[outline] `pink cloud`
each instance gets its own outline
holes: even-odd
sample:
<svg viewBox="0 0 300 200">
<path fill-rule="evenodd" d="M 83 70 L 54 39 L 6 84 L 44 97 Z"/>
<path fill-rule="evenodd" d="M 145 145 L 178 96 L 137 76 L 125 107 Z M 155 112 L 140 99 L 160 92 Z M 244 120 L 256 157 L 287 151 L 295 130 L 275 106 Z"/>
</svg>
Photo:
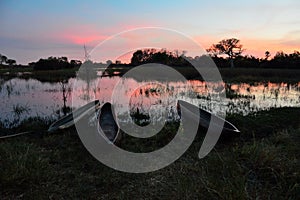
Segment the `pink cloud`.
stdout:
<svg viewBox="0 0 300 200">
<path fill-rule="evenodd" d="M 94 28 L 95 27 L 89 26 L 81 26 L 74 27 L 63 31 L 60 35 L 61 38 L 75 44 L 79 44 L 81 45 L 90 43 L 95 42 L 99 42 L 106 39 L 108 36 L 103 34 L 99 31 Z"/>
</svg>

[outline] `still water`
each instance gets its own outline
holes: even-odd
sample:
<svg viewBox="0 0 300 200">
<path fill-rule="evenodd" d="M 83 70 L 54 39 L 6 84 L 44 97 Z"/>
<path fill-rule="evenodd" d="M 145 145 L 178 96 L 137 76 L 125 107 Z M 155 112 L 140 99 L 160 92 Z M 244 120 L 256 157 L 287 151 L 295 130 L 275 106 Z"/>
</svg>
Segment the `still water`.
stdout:
<svg viewBox="0 0 300 200">
<path fill-rule="evenodd" d="M 5 81 L 0 78 L 0 100 L 1 104 L 0 121 L 7 126 L 14 126 L 19 122 L 27 118 L 36 116 L 57 119 L 71 111 L 73 109 L 83 105 L 95 99 L 99 99 L 101 103 L 114 101 L 117 111 L 121 114 L 126 112 L 143 114 L 146 116 L 150 116 L 155 120 L 159 120 L 162 115 L 161 111 L 166 111 L 169 118 L 174 118 L 176 114 L 176 103 L 178 99 L 185 100 L 202 108 L 217 114 L 221 112 L 247 114 L 276 107 L 300 107 L 300 82 L 292 84 L 284 83 L 256 83 L 252 84 L 244 83 L 240 83 L 228 84 L 195 80 L 183 82 L 169 81 L 171 82 L 159 82 L 155 81 L 139 82 L 132 78 L 122 78 L 118 76 L 111 77 L 102 77 L 101 80 L 97 79 L 86 81 L 73 78 L 60 82 L 53 83 L 47 82 L 42 82 L 35 79 L 24 79 L 16 78 Z M 225 99 L 220 98 L 221 93 L 227 94 Z M 122 99 L 127 99 L 127 105 L 122 104 Z M 110 96 L 115 96 L 113 101 Z M 76 82 L 76 90 L 73 89 Z M 114 87 L 118 82 L 118 88 Z"/>
</svg>

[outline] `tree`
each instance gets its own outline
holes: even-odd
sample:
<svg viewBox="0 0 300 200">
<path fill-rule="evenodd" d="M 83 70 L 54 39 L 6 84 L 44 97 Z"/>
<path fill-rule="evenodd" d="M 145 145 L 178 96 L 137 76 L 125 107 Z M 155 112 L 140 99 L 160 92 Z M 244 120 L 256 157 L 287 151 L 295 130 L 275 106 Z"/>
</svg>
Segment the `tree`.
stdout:
<svg viewBox="0 0 300 200">
<path fill-rule="evenodd" d="M 9 60 L 6 60 L 6 63 L 10 65 L 10 66 L 16 64 L 16 60 L 11 59 L 7 59 Z"/>
<path fill-rule="evenodd" d="M 107 65 L 111 65 L 113 62 L 111 60 L 107 60 L 106 63 Z"/>
<path fill-rule="evenodd" d="M 144 58 L 143 51 L 141 50 L 137 50 L 137 51 L 133 53 L 133 55 L 131 59 L 131 64 L 136 65 L 138 65 L 142 63 Z"/>
<path fill-rule="evenodd" d="M 184 59 L 184 57 L 185 51 L 181 52 L 177 50 L 173 52 L 166 49 L 157 50 L 152 48 L 153 49 L 146 49 L 142 50 L 138 50 L 133 53 L 131 60 L 131 64 L 137 66 L 135 65 L 139 65 L 147 63 L 157 63 L 174 66 L 186 66 L 190 64 Z"/>
<path fill-rule="evenodd" d="M 50 56 L 52 57 L 48 57 L 48 59 L 40 59 L 38 62 L 30 64 L 32 65 L 35 70 L 54 70 L 67 68 L 76 67 L 72 65 L 68 62 L 68 61 L 67 57 L 54 57 Z"/>
<path fill-rule="evenodd" d="M 1 65 L 4 61 L 5 64 L 7 61 L 7 57 L 5 55 L 1 55 L 0 53 L 0 61 Z"/>
<path fill-rule="evenodd" d="M 268 51 L 266 51 L 265 54 L 265 60 L 269 60 L 268 59 L 271 55 L 272 54 Z"/>
<path fill-rule="evenodd" d="M 220 43 L 214 44 L 207 50 L 207 51 L 211 53 L 216 56 L 219 55 L 226 54 L 228 57 L 230 61 L 230 64 L 232 68 L 234 67 L 234 63 L 233 62 L 236 57 L 240 56 L 244 49 L 242 49 L 242 45 L 240 44 L 240 40 L 235 38 L 230 38 L 232 39 L 224 39 L 219 42 Z"/>
<path fill-rule="evenodd" d="M 83 63 L 79 60 L 71 60 L 70 63 L 72 67 L 80 67 L 82 64 Z"/>
</svg>

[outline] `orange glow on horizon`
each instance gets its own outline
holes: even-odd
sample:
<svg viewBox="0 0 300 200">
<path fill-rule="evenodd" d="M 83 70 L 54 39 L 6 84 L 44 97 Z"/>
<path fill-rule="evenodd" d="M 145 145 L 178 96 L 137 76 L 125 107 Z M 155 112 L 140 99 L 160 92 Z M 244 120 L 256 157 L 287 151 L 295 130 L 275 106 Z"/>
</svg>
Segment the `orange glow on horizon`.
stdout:
<svg viewBox="0 0 300 200">
<path fill-rule="evenodd" d="M 292 53 L 295 51 L 300 51 L 300 47 L 297 46 L 297 40 L 295 44 L 285 44 L 285 40 L 272 40 L 264 39 L 266 40 L 260 39 L 252 39 L 240 37 L 234 37 L 232 38 L 236 38 L 240 39 L 240 43 L 242 44 L 244 49 L 245 49 L 242 55 L 252 55 L 259 58 L 264 58 L 265 56 L 265 52 L 268 51 L 271 53 L 271 57 L 275 56 L 276 52 L 282 51 L 285 53 Z M 194 37 L 195 41 L 196 41 L 205 48 L 209 48 L 212 44 L 216 44 L 217 43 L 221 40 L 226 38 L 230 38 L 231 37 L 218 38 L 210 36 L 202 36 L 200 37 Z"/>
<path fill-rule="evenodd" d="M 242 55 L 252 55 L 259 58 L 265 58 L 265 52 L 268 51 L 271 53 L 271 59 L 277 52 L 282 51 L 289 54 L 295 51 L 300 51 L 299 47 L 297 45 L 297 40 L 293 43 L 289 43 L 287 39 L 285 40 L 257 39 L 248 38 L 240 37 L 234 37 L 240 39 L 240 42 L 245 50 Z M 92 27 L 82 27 L 75 30 L 76 29 L 62 31 L 64 32 L 60 34 L 60 38 L 73 44 L 80 45 L 84 45 L 84 44 L 88 45 L 95 46 L 102 41 L 110 37 L 110 35 L 101 34 Z M 205 49 L 209 48 L 213 44 L 217 44 L 220 40 L 231 37 L 218 37 L 206 35 L 201 36 L 196 36 L 191 38 L 201 46 L 201 47 Z M 125 63 L 130 63 L 131 57 L 133 52 L 130 52 L 115 59 Z M 131 29 L 138 28 L 133 26 L 129 27 L 129 26 L 127 28 Z M 128 50 L 132 49 L 128 45 Z M 183 48 L 178 50 L 185 50 L 183 46 Z M 133 38 L 126 38 L 129 39 L 135 39 Z M 175 49 L 170 49 L 171 51 Z M 187 51 L 187 56 L 189 53 Z M 131 36 L 134 37 L 134 35 Z"/>
</svg>

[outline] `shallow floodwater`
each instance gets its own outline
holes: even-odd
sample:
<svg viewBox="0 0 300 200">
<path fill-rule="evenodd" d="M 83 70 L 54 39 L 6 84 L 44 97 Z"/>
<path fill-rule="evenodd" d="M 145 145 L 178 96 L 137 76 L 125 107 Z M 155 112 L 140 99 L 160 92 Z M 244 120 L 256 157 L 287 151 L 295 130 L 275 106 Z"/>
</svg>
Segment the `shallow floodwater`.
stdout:
<svg viewBox="0 0 300 200">
<path fill-rule="evenodd" d="M 98 99 L 103 103 L 108 101 L 113 102 L 119 114 L 129 113 L 133 115 L 135 113 L 151 116 L 152 120 L 161 120 L 163 112 L 167 113 L 167 118 L 173 118 L 177 116 L 176 105 L 178 99 L 185 100 L 202 108 L 217 114 L 224 112 L 229 113 L 240 113 L 244 115 L 261 110 L 265 110 L 276 107 L 300 107 L 300 82 L 295 84 L 281 83 L 258 83 L 250 84 L 246 83 L 230 84 L 219 83 L 194 80 L 183 82 L 161 82 L 155 81 L 139 82 L 131 78 L 123 78 L 116 76 L 87 81 L 71 78 L 65 81 L 55 83 L 43 82 L 33 79 L 24 79 L 16 78 L 6 81 L 0 78 L 0 121 L 7 126 L 14 126 L 24 119 L 36 116 L 56 119 L 68 113 L 73 109 L 83 105 L 93 100 Z M 224 99 L 220 98 L 222 93 L 228 96 Z"/>
</svg>

